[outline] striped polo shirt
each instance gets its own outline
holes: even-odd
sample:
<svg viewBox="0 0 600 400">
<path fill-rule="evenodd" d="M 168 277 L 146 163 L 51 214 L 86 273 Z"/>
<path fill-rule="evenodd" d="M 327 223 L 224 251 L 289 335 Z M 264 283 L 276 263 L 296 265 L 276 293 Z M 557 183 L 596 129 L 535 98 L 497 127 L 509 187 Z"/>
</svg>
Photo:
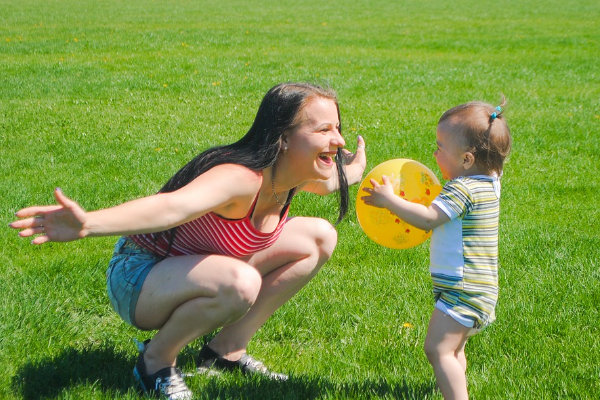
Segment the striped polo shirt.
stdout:
<svg viewBox="0 0 600 400">
<path fill-rule="evenodd" d="M 450 221 L 433 230 L 430 246 L 430 270 L 435 285 L 442 288 L 463 290 L 470 293 L 480 293 L 497 299 L 498 291 L 498 238 L 500 183 L 497 177 L 478 175 L 476 176 L 458 177 L 448 182 L 433 203 L 449 216 Z"/>
<path fill-rule="evenodd" d="M 286 222 L 289 209 L 289 203 L 282 211 L 279 222 L 274 231 L 267 233 L 261 232 L 254 227 L 251 220 L 258 198 L 258 193 L 247 215 L 241 219 L 228 219 L 211 212 L 204 215 L 199 218 L 183 224 L 177 227 L 175 237 L 169 252 L 169 245 L 166 235 L 144 234 L 130 236 L 133 241 L 140 246 L 162 257 L 167 256 L 174 256 L 204 254 L 217 254 L 241 258 L 255 253 L 269 247 L 278 239 Z"/>
</svg>

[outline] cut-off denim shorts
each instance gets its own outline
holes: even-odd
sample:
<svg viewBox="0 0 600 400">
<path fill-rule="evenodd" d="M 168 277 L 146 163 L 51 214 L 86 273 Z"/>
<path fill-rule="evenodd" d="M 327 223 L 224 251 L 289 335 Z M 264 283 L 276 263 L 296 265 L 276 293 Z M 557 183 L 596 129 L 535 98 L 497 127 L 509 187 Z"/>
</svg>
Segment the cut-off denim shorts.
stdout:
<svg viewBox="0 0 600 400">
<path fill-rule="evenodd" d="M 107 280 L 107 290 L 110 301 L 113 308 L 121 317 L 126 322 L 135 327 L 135 311 L 138 299 L 144 282 L 149 272 L 162 258 L 140 247 L 127 237 L 121 237 L 116 244 L 113 256 L 109 263 L 109 266 L 106 274 Z"/>
</svg>

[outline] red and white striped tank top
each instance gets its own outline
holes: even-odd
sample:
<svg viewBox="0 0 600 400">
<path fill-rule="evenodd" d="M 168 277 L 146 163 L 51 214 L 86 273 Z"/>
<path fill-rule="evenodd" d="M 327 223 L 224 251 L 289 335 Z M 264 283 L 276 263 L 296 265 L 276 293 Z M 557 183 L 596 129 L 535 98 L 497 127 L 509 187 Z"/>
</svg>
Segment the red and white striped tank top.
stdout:
<svg viewBox="0 0 600 400">
<path fill-rule="evenodd" d="M 177 227 L 175 237 L 168 256 L 175 256 L 201 254 L 218 254 L 241 258 L 255 253 L 271 246 L 279 237 L 286 222 L 289 209 L 289 205 L 284 208 L 278 224 L 274 231 L 269 233 L 262 233 L 254 227 L 251 220 L 258 198 L 258 193 L 246 217 L 239 219 L 227 219 L 211 212 Z M 147 234 L 131 235 L 130 238 L 140 246 L 162 257 L 166 256 L 169 248 L 167 235 Z"/>
</svg>

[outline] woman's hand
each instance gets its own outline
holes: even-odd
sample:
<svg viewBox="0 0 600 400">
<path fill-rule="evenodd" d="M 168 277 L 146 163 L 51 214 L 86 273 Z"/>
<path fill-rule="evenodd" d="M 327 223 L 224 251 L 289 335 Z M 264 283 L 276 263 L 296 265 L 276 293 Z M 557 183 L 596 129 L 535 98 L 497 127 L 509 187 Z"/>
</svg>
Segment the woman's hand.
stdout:
<svg viewBox="0 0 600 400">
<path fill-rule="evenodd" d="M 350 185 L 356 184 L 361 182 L 364 171 L 366 167 L 367 159 L 366 160 L 365 142 L 360 134 L 357 139 L 357 148 L 355 154 L 345 149 L 342 150 L 348 183 Z"/>
<path fill-rule="evenodd" d="M 57 188 L 54 192 L 58 205 L 52 206 L 35 206 L 22 209 L 18 211 L 15 215 L 22 219 L 11 223 L 8 227 L 21 230 L 18 236 L 25 237 L 29 237 L 34 235 L 38 235 L 31 243 L 37 245 L 52 241 L 57 242 L 66 242 L 76 240 L 86 236 L 85 224 L 87 220 L 86 212 L 75 202 L 64 195 L 61 190 Z"/>
</svg>

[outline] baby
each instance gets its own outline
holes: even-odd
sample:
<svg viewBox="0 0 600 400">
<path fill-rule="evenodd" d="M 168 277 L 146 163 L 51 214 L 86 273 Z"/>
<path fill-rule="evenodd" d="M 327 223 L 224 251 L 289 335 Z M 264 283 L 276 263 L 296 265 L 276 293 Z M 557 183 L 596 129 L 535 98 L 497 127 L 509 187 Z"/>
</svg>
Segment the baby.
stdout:
<svg viewBox="0 0 600 400">
<path fill-rule="evenodd" d="M 430 269 L 435 300 L 435 308 L 431 317 L 425 342 L 425 351 L 435 373 L 437 383 L 445 399 L 468 399 L 465 371 L 467 365 L 464 350 L 468 337 L 478 332 L 495 320 L 495 308 L 498 296 L 498 237 L 500 182 L 504 162 L 511 149 L 511 135 L 501 109 L 505 103 L 504 99 L 498 108 L 484 102 L 471 102 L 457 106 L 445 112 L 439 120 L 436 133 L 437 147 L 434 156 L 444 179 L 448 181 L 430 207 L 407 201 L 396 195 L 388 177 L 384 176 L 381 184 L 371 179 L 372 188 L 363 188 L 368 195 L 361 198 L 367 205 L 386 209 L 413 226 L 426 231 L 433 230 L 430 245 Z"/>
</svg>

